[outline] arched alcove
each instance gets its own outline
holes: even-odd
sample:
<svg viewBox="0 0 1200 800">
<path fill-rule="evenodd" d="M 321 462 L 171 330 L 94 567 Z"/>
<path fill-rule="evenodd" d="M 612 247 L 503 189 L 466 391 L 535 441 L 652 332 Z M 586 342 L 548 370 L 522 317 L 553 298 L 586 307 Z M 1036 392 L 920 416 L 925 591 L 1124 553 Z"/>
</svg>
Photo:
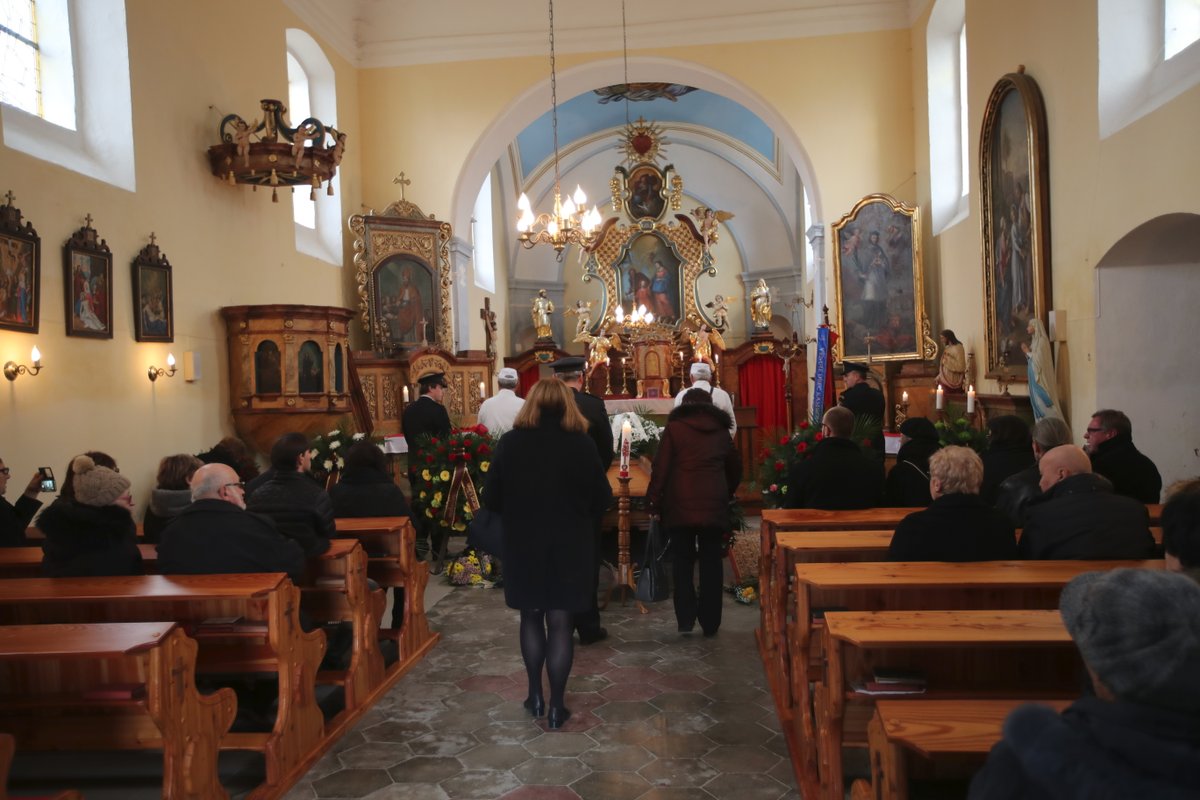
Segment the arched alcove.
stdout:
<svg viewBox="0 0 1200 800">
<path fill-rule="evenodd" d="M 1200 475 L 1200 417 L 1195 402 L 1200 393 L 1200 354 L 1195 335 L 1195 305 L 1200 293 L 1200 214 L 1180 213 L 1160 216 L 1140 225 L 1117 241 L 1097 264 L 1096 369 L 1096 396 L 1099 407 L 1125 410 L 1133 424 L 1135 444 L 1156 463 L 1167 487 L 1173 481 Z"/>
</svg>

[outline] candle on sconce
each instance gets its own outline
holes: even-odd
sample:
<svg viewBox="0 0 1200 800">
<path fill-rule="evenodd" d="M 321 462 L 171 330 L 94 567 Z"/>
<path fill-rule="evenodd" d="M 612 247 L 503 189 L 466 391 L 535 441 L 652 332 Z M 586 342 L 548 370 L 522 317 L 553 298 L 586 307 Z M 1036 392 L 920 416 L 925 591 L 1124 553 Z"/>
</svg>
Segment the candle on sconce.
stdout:
<svg viewBox="0 0 1200 800">
<path fill-rule="evenodd" d="M 976 401 L 976 393 L 972 384 L 970 386 L 967 395 L 967 413 L 970 414 L 974 413 Z"/>
<path fill-rule="evenodd" d="M 907 404 L 909 401 L 909 396 L 907 391 L 903 391 L 902 394 L 902 403 Z"/>
<path fill-rule="evenodd" d="M 36 345 L 32 346 L 31 354 L 32 366 L 36 368 L 41 366 L 41 355 L 40 351 Z"/>
<path fill-rule="evenodd" d="M 410 399 L 410 395 L 408 386 L 407 385 L 402 388 L 402 399 L 405 404 L 409 403 Z"/>
<path fill-rule="evenodd" d="M 936 392 L 936 410 L 943 410 L 944 406 L 944 395 L 942 386 L 938 385 Z"/>
<path fill-rule="evenodd" d="M 620 469 L 621 477 L 628 477 L 631 447 L 631 424 L 629 420 L 625 419 L 622 425 L 621 434 Z"/>
</svg>

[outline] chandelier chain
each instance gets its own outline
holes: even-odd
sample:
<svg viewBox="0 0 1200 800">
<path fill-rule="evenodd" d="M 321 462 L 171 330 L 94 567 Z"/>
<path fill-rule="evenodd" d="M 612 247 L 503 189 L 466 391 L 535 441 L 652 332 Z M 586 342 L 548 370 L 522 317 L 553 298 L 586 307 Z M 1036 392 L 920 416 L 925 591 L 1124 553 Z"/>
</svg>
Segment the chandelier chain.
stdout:
<svg viewBox="0 0 1200 800">
<path fill-rule="evenodd" d="M 557 123 L 556 65 L 555 50 L 554 19 L 554 11 L 553 0 L 548 0 L 549 10 L 549 34 L 551 77 L 552 105 L 552 126 L 555 167 L 555 195 L 558 196 L 560 192 L 559 159 L 559 147 Z"/>
<path fill-rule="evenodd" d="M 628 128 L 630 121 L 630 112 L 629 107 L 630 101 L 630 90 L 628 72 L 628 51 L 627 36 L 626 5 L 625 0 L 622 0 L 621 6 L 622 10 L 622 26 L 623 54 L 625 94 L 624 99 L 626 122 Z"/>
</svg>

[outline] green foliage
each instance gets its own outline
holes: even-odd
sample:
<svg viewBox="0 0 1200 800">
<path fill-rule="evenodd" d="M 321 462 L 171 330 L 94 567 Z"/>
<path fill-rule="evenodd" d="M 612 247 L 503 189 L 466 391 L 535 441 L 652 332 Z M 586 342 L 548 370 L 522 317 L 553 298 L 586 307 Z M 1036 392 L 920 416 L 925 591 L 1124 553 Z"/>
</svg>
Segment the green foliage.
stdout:
<svg viewBox="0 0 1200 800">
<path fill-rule="evenodd" d="M 960 417 L 953 420 L 940 420 L 934 424 L 939 436 L 939 441 L 942 446 L 962 446 L 969 447 L 979 453 L 983 453 L 987 448 L 988 441 L 986 432 L 972 427 L 971 422 L 967 417 Z"/>
</svg>

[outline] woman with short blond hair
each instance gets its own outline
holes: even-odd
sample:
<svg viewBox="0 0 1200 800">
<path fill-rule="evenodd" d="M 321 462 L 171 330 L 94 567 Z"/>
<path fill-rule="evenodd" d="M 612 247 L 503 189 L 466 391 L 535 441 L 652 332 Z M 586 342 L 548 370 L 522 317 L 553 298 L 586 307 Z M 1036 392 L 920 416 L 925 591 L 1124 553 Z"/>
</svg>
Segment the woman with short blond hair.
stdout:
<svg viewBox="0 0 1200 800">
<path fill-rule="evenodd" d="M 930 457 L 930 493 L 933 501 L 927 509 L 910 514 L 897 527 L 889 547 L 888 561 L 950 561 L 957 562 L 1016 559 L 1017 551 L 1014 527 L 1004 514 L 986 505 L 979 494 L 983 478 L 983 464 L 979 456 L 968 447 L 951 446 L 943 448 Z"/>
<path fill-rule="evenodd" d="M 520 647 L 529 680 L 525 708 L 536 718 L 547 712 L 542 685 L 542 671 L 546 671 L 550 687 L 548 728 L 560 728 L 571 715 L 565 706 L 565 690 L 573 659 L 573 615 L 592 607 L 595 565 L 593 539 L 598 522 L 611 500 L 611 489 L 595 443 L 587 436 L 588 423 L 577 406 L 571 389 L 559 379 L 543 379 L 533 386 L 514 422 L 514 427 L 499 439 L 481 497 L 485 507 L 500 514 L 503 526 L 504 586 L 506 605 L 520 610 Z"/>
</svg>

